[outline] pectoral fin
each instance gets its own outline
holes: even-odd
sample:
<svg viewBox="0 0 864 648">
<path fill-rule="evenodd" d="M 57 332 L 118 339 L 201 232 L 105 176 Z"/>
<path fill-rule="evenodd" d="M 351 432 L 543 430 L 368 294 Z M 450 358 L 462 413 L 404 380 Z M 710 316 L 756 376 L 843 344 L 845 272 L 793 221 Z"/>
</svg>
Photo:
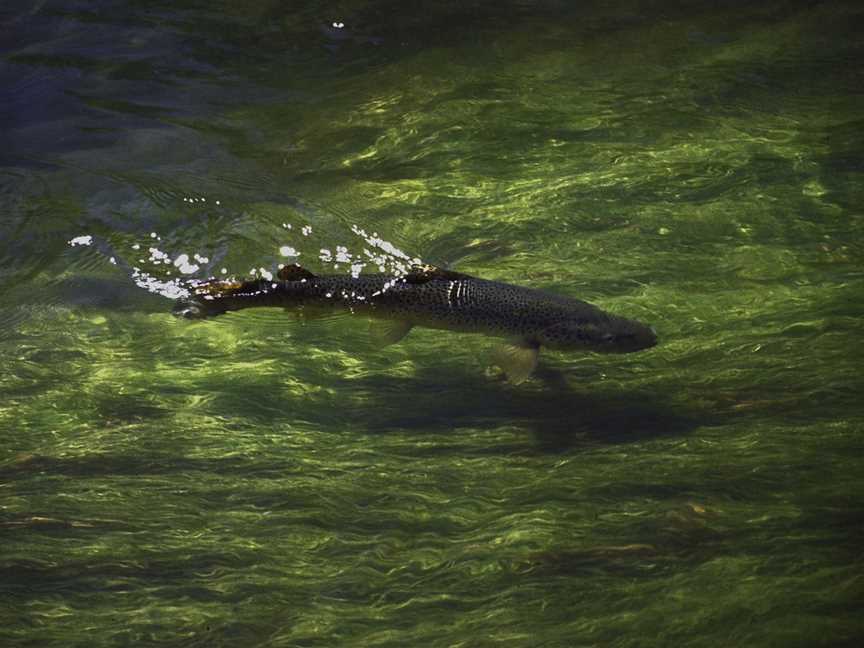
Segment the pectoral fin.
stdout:
<svg viewBox="0 0 864 648">
<path fill-rule="evenodd" d="M 384 347 L 397 343 L 405 337 L 413 327 L 412 323 L 406 321 L 392 320 L 380 321 L 382 320 L 373 320 L 370 325 L 370 331 L 373 338 L 379 346 Z"/>
<path fill-rule="evenodd" d="M 525 381 L 534 370 L 537 364 L 539 352 L 539 345 L 522 339 L 499 346 L 493 352 L 493 362 L 505 372 L 509 381 L 514 384 L 519 384 Z"/>
</svg>

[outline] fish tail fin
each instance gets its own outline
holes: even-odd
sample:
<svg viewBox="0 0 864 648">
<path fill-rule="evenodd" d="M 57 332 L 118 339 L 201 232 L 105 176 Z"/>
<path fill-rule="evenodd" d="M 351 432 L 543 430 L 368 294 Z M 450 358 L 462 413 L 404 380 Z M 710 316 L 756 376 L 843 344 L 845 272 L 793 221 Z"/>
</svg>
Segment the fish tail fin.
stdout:
<svg viewBox="0 0 864 648">
<path fill-rule="evenodd" d="M 178 299 L 172 309 L 172 314 L 187 319 L 204 319 L 220 315 L 230 311 L 256 306 L 270 295 L 270 283 L 260 280 L 239 282 L 235 281 L 214 280 L 196 285 L 189 296 Z"/>
</svg>

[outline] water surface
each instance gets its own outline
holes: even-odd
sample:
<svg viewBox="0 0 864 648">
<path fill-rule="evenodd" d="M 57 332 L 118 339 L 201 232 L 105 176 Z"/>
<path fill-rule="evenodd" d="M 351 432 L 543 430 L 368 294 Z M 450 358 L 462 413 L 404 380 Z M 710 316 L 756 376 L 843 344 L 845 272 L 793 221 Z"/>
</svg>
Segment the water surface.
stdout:
<svg viewBox="0 0 864 648">
<path fill-rule="evenodd" d="M 0 11 L 3 102 L 0 165 L 0 642 L 10 645 L 322 646 L 851 645 L 862 635 L 862 346 L 864 157 L 862 11 L 855 3 L 498 3 L 282 3 L 45 1 L 12 4 Z M 174 319 L 163 281 L 268 273 L 289 260 L 330 272 L 341 249 L 360 255 L 364 244 L 351 228 L 373 232 L 412 256 L 477 275 L 560 292 L 654 325 L 661 344 L 648 352 L 622 357 L 545 353 L 536 378 L 513 387 L 487 366 L 492 340 L 418 329 L 393 348 L 377 349 L 359 317 L 301 321 L 279 311 L 248 311 L 197 324 Z"/>
</svg>

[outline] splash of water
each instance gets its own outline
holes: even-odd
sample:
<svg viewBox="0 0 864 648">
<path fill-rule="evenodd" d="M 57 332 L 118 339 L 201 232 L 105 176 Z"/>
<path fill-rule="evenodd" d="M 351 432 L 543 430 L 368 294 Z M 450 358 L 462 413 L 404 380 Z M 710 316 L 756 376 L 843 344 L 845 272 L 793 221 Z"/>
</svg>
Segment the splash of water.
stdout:
<svg viewBox="0 0 864 648">
<path fill-rule="evenodd" d="M 169 253 L 156 245 L 163 239 L 155 232 L 151 232 L 147 246 L 137 241 L 130 246 L 135 253 L 146 249 L 148 255 L 138 258 L 139 265 L 125 261 L 106 240 L 90 234 L 82 234 L 67 241 L 70 247 L 94 247 L 113 264 L 124 268 L 135 285 L 153 294 L 174 300 L 189 296 L 195 287 L 212 280 L 212 276 L 208 277 L 194 276 L 210 265 L 211 256 L 197 252 L 185 252 Z M 410 256 L 375 232 L 370 233 L 354 223 L 349 229 L 359 240 L 360 252 L 354 251 L 347 245 L 339 244 L 332 247 L 320 247 L 317 260 L 332 267 L 335 272 L 346 272 L 354 278 L 359 277 L 369 266 L 381 273 L 393 275 L 393 284 L 410 272 L 412 266 L 423 264 L 422 258 Z M 279 255 L 295 264 L 303 253 L 296 247 L 297 241 L 282 242 L 278 249 Z M 251 267 L 245 275 L 252 278 L 261 277 L 271 282 L 277 270 L 284 267 L 287 263 L 278 263 L 275 268 Z M 281 223 L 284 230 L 308 237 L 313 234 L 313 227 L 307 224 L 295 229 L 292 223 Z M 223 277 L 230 274 L 228 268 L 222 267 L 220 272 Z M 170 277 L 175 271 L 181 274 L 176 277 Z"/>
</svg>

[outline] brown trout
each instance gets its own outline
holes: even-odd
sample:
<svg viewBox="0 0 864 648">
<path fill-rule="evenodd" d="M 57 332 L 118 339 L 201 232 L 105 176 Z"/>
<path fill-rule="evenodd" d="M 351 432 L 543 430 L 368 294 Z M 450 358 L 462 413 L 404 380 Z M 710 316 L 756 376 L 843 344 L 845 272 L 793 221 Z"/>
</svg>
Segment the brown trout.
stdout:
<svg viewBox="0 0 864 648">
<path fill-rule="evenodd" d="M 191 319 L 201 319 L 232 311 L 256 307 L 280 307 L 315 313 L 322 310 L 354 312 L 385 321 L 381 334 L 383 344 L 399 342 L 415 326 L 461 332 L 478 333 L 507 338 L 509 342 L 496 350 L 494 360 L 514 383 L 521 383 L 534 371 L 541 346 L 555 350 L 609 353 L 629 353 L 653 347 L 657 342 L 656 332 L 646 324 L 606 313 L 594 305 L 576 299 L 500 282 L 487 280 L 432 266 L 413 266 L 406 275 L 365 274 L 355 278 L 349 275 L 315 275 L 298 265 L 287 265 L 280 270 L 275 280 L 260 279 L 241 282 L 215 280 L 197 285 L 189 297 L 178 300 L 173 310 L 175 315 Z"/>
</svg>

